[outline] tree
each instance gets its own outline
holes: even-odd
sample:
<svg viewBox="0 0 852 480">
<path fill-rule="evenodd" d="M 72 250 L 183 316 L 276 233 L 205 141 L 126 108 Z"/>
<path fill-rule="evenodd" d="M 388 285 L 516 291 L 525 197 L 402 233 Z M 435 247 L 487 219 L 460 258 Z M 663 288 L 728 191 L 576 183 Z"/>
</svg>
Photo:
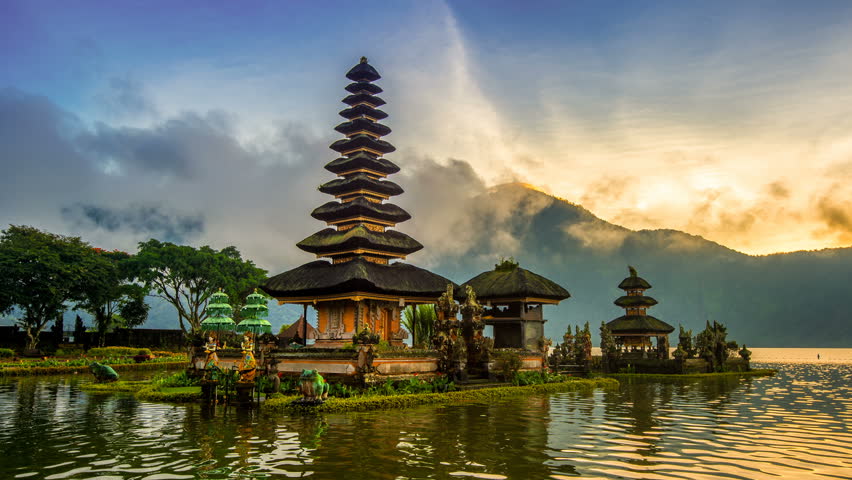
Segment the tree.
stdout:
<svg viewBox="0 0 852 480">
<path fill-rule="evenodd" d="M 409 308 L 404 309 L 402 322 L 404 327 L 412 334 L 412 344 L 414 348 L 426 348 L 426 347 L 434 332 L 434 326 L 437 316 L 434 305 L 426 304 L 422 305 L 413 305 Z"/>
<path fill-rule="evenodd" d="M 80 300 L 84 289 L 98 273 L 97 260 L 90 246 L 77 237 L 67 237 L 39 230 L 33 227 L 11 225 L 0 237 L 0 312 L 9 313 L 16 307 L 23 315 L 15 321 L 24 329 L 27 335 L 26 349 L 32 350 L 36 348 L 40 334 L 48 324 L 66 310 L 66 302 Z"/>
<path fill-rule="evenodd" d="M 97 260 L 99 274 L 85 286 L 82 299 L 75 308 L 89 312 L 93 317 L 98 336 L 99 345 L 103 345 L 106 333 L 116 327 L 132 328 L 145 322 L 150 307 L 145 302 L 145 297 L 149 290 L 145 286 L 135 282 L 138 267 L 129 253 L 118 251 L 106 251 L 95 247 L 93 251 Z"/>
<path fill-rule="evenodd" d="M 681 323 L 679 326 L 679 342 L 678 347 L 683 351 L 686 358 L 694 358 L 696 354 L 696 349 L 693 345 L 692 336 L 692 330 L 685 330 Z"/>
<path fill-rule="evenodd" d="M 602 359 L 605 367 L 605 371 L 609 372 L 614 370 L 616 365 L 616 361 L 618 357 L 618 349 L 614 337 L 604 321 L 601 321 L 600 331 Z"/>
<path fill-rule="evenodd" d="M 711 371 L 722 371 L 725 367 L 725 362 L 730 355 L 732 351 L 736 351 L 738 347 L 736 342 L 727 340 L 727 329 L 723 324 L 713 321 L 712 326 L 708 320 L 704 331 L 700 332 L 696 337 L 695 344 L 700 356 L 706 360 L 709 364 Z"/>
<path fill-rule="evenodd" d="M 206 317 L 206 306 L 209 296 L 221 287 L 232 300 L 235 312 L 239 311 L 239 302 L 256 286 L 265 279 L 266 271 L 255 266 L 252 261 L 242 259 L 236 247 L 230 246 L 218 251 L 208 246 L 197 248 L 152 239 L 139 244 L 139 251 L 134 258 L 139 278 L 160 297 L 172 304 L 177 310 L 180 327 L 185 332 L 199 333 L 201 323 Z"/>
</svg>

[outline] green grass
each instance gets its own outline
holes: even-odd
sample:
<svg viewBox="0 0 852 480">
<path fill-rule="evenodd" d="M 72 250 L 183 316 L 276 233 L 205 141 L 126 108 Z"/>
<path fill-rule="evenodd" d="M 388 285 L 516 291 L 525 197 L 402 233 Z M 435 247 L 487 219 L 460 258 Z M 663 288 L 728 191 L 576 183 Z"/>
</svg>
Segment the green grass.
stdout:
<svg viewBox="0 0 852 480">
<path fill-rule="evenodd" d="M 67 362 L 57 362 L 51 365 L 44 365 L 33 362 L 33 365 L 21 364 L 13 364 L 16 366 L 0 366 L 0 377 L 5 376 L 23 376 L 56 375 L 79 373 L 90 373 L 90 369 L 89 364 L 91 360 Z M 188 366 L 188 361 L 184 359 L 178 361 L 173 359 L 165 359 L 165 361 L 158 361 L 152 360 L 141 363 L 106 363 L 118 372 L 127 371 L 140 371 L 164 369 L 183 367 Z"/>
<path fill-rule="evenodd" d="M 553 393 L 567 391 L 586 391 L 598 388 L 615 388 L 619 385 L 615 379 L 607 378 L 583 379 L 573 378 L 563 382 L 523 386 L 509 386 L 443 393 L 425 393 L 417 394 L 357 396 L 346 398 L 330 398 L 317 407 L 305 407 L 290 404 L 299 396 L 283 396 L 272 398 L 263 403 L 262 408 L 266 413 L 333 412 L 362 411 L 385 409 L 405 408 L 421 405 L 452 404 L 475 402 L 488 402 L 504 398 L 545 393 Z"/>
<path fill-rule="evenodd" d="M 201 400 L 201 387 L 167 387 L 159 388 L 152 386 L 139 389 L 134 395 L 139 399 L 145 401 L 169 403 L 187 403 L 196 402 Z"/>
<path fill-rule="evenodd" d="M 150 385 L 150 381 L 116 381 L 118 382 L 104 383 L 92 383 L 80 385 L 80 389 L 90 393 L 101 394 L 126 393 L 134 393 Z"/>
</svg>

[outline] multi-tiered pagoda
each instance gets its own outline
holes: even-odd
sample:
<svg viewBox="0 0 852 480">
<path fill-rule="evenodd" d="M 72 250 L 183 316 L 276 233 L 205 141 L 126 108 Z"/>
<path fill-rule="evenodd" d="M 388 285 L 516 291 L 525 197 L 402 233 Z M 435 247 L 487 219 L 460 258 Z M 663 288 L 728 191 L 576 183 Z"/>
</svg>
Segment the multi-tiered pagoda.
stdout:
<svg viewBox="0 0 852 480">
<path fill-rule="evenodd" d="M 675 329 L 665 322 L 647 314 L 647 309 L 658 303 L 653 297 L 643 295 L 646 290 L 652 288 L 649 282 L 638 276 L 636 269 L 629 265 L 629 276 L 617 286 L 627 293 L 615 300 L 614 304 L 625 309 L 626 314 L 609 322 L 607 326 L 612 333 L 619 348 L 625 357 L 662 358 L 668 358 L 669 348 L 668 335 Z M 656 339 L 656 347 L 652 343 L 652 339 Z"/>
<path fill-rule="evenodd" d="M 396 147 L 381 139 L 392 131 L 380 122 L 389 115 L 377 108 L 386 103 L 378 95 L 383 90 L 373 83 L 381 77 L 363 56 L 360 62 L 345 75 L 352 82 L 344 88 L 350 93 L 342 101 L 349 106 L 339 113 L 346 120 L 334 129 L 346 136 L 329 147 L 341 155 L 324 167 L 339 177 L 320 186 L 319 190 L 336 198 L 315 209 L 311 215 L 329 226 L 297 243 L 298 247 L 317 256 L 318 260 L 268 279 L 261 288 L 282 303 L 313 304 L 318 312 L 318 346 L 335 347 L 349 343 L 356 332 L 366 328 L 393 344 L 401 345 L 407 334 L 400 327 L 400 311 L 406 304 L 433 303 L 452 281 L 428 271 L 402 262 L 406 256 L 423 248 L 418 241 L 393 228 L 412 217 L 404 210 L 386 200 L 403 193 L 402 187 L 384 178 L 399 171 L 399 167 L 383 156 L 394 151 Z"/>
</svg>

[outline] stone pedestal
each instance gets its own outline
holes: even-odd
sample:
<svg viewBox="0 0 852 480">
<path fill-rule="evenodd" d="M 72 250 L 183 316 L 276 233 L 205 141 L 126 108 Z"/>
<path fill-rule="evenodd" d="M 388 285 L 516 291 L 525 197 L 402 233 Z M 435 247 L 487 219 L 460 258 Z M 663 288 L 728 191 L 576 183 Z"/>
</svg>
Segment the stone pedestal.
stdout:
<svg viewBox="0 0 852 480">
<path fill-rule="evenodd" d="M 236 396 L 236 402 L 241 405 L 250 405 L 252 402 L 252 393 L 255 386 L 255 382 L 238 382 L 235 384 Z"/>
<path fill-rule="evenodd" d="M 214 401 L 216 396 L 216 389 L 219 382 L 215 380 L 201 380 L 201 391 L 203 400 L 209 402 Z"/>
</svg>

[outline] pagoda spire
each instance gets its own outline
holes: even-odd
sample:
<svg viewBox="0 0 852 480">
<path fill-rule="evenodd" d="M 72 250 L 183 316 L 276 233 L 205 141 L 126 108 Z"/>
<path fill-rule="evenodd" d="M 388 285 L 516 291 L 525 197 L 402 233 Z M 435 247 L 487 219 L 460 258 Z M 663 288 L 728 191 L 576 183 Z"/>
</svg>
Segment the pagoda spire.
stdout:
<svg viewBox="0 0 852 480">
<path fill-rule="evenodd" d="M 346 137 L 331 143 L 330 148 L 339 153 L 340 157 L 328 163 L 325 168 L 339 177 L 321 185 L 319 191 L 334 196 L 335 200 L 322 205 L 311 212 L 313 217 L 326 223 L 329 227 L 308 237 L 297 244 L 299 248 L 321 257 L 329 258 L 335 263 L 343 263 L 358 257 L 374 263 L 387 264 L 393 258 L 403 259 L 409 254 L 421 249 L 422 245 L 408 235 L 389 229 L 411 218 L 405 210 L 391 203 L 383 203 L 392 197 L 403 193 L 403 188 L 384 178 L 399 171 L 399 167 L 383 156 L 394 151 L 395 147 L 381 138 L 391 133 L 391 129 L 379 122 L 389 116 L 378 108 L 387 103 L 377 95 L 384 90 L 373 83 L 381 77 L 374 67 L 369 64 L 366 57 L 361 57 L 360 62 L 347 72 L 346 77 L 353 82 L 344 88 L 350 94 L 342 100 L 348 107 L 338 113 L 346 120 L 334 129 Z"/>
</svg>

